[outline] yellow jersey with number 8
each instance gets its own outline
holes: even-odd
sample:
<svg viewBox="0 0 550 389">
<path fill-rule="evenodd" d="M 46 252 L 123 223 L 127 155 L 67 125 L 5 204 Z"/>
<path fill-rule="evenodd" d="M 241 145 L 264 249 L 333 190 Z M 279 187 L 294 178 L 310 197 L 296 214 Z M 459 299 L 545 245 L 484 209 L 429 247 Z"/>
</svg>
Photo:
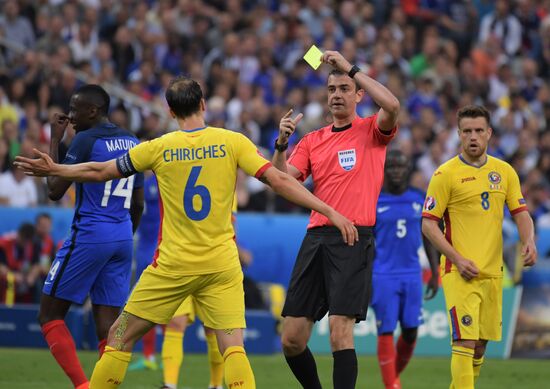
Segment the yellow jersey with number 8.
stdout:
<svg viewBox="0 0 550 389">
<path fill-rule="evenodd" d="M 152 169 L 158 181 L 159 191 L 161 222 L 158 247 L 152 265 L 163 271 L 185 275 L 208 274 L 240 267 L 232 222 L 232 212 L 237 173 L 239 167 L 250 175 L 260 177 L 271 164 L 259 152 L 256 146 L 242 134 L 221 128 L 205 127 L 187 131 L 176 131 L 150 141 L 142 143 L 130 150 L 125 160 L 119 161 L 118 166 L 121 171 L 141 171 Z"/>
<path fill-rule="evenodd" d="M 503 277 L 503 253 L 502 226 L 505 202 L 512 214 L 527 210 L 522 193 L 518 176 L 514 169 L 507 163 L 489 155 L 485 164 L 479 167 L 468 164 L 460 155 L 451 159 L 439 167 L 431 178 L 423 209 L 423 217 L 444 221 L 445 229 L 444 233 L 447 240 L 462 256 L 475 262 L 480 271 L 479 277 Z M 457 269 L 443 254 L 441 260 L 442 275 Z"/>
</svg>

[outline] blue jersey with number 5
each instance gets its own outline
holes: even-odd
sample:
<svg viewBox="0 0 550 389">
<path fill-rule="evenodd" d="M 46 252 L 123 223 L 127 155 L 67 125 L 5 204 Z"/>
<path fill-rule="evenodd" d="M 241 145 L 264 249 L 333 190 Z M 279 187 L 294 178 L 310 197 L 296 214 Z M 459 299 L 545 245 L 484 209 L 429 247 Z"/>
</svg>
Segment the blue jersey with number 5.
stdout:
<svg viewBox="0 0 550 389">
<path fill-rule="evenodd" d="M 133 176 L 100 183 L 75 183 L 76 189 L 75 211 L 71 229 L 71 239 L 78 243 L 97 243 L 112 242 L 132 239 L 132 225 L 129 212 L 133 190 L 135 188 L 143 186 L 143 174 L 137 174 Z M 83 162 L 96 161 L 101 162 L 110 160 L 126 153 L 130 149 L 138 144 L 137 137 L 111 123 L 104 123 L 99 126 L 77 133 L 71 144 L 63 162 L 65 164 L 74 164 Z"/>
<path fill-rule="evenodd" d="M 375 228 L 376 252 L 373 271 L 375 274 L 392 275 L 419 273 L 421 269 L 418 252 L 422 244 L 421 221 L 422 206 L 424 199 L 424 193 L 414 188 L 410 188 L 400 195 L 394 195 L 383 191 L 380 195 L 377 206 L 377 219 Z"/>
</svg>

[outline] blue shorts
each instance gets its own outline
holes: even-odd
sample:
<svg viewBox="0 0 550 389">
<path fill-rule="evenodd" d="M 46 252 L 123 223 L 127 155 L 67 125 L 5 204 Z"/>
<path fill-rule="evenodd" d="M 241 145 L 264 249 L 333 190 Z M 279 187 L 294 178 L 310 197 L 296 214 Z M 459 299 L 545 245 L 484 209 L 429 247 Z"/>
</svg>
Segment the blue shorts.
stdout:
<svg viewBox="0 0 550 389">
<path fill-rule="evenodd" d="M 124 305 L 127 299 L 129 292 L 133 246 L 132 240 L 103 243 L 74 243 L 70 240 L 66 240 L 57 254 L 44 283 L 43 293 L 58 298 L 70 301 L 81 305 L 89 293 L 93 304 L 120 307 Z"/>
<path fill-rule="evenodd" d="M 138 242 L 135 253 L 136 265 L 134 283 L 138 281 L 143 271 L 152 263 L 154 254 L 157 247 L 156 242 L 152 244 L 141 244 Z"/>
<path fill-rule="evenodd" d="M 396 328 L 398 320 L 402 328 L 414 328 L 419 327 L 423 322 L 422 313 L 423 288 L 421 275 L 419 274 L 394 276 L 373 274 L 373 289 L 371 305 L 375 313 L 378 334 L 393 333 Z"/>
</svg>

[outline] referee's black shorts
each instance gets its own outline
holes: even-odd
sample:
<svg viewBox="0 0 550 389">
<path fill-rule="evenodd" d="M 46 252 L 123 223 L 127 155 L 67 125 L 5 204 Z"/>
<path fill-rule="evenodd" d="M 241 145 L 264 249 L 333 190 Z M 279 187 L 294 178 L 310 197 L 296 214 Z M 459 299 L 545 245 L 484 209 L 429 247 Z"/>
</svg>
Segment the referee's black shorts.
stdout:
<svg viewBox="0 0 550 389">
<path fill-rule="evenodd" d="M 292 274 L 283 310 L 281 316 L 300 317 L 306 317 L 316 321 L 322 319 L 327 312 L 331 315 L 354 316 L 357 322 L 365 320 L 371 292 L 372 269 L 374 257 L 374 240 L 372 227 L 357 227 L 360 241 L 349 247 L 343 240 L 341 233 L 336 227 L 325 226 L 309 229 L 302 243 Z"/>
</svg>

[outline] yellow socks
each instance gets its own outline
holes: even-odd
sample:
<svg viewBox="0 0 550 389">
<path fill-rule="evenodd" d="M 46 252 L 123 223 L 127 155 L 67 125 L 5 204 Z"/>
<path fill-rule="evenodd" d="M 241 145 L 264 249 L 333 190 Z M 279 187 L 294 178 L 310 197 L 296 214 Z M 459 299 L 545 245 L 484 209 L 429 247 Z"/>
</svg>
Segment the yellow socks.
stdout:
<svg viewBox="0 0 550 389">
<path fill-rule="evenodd" d="M 166 327 L 162 348 L 163 373 L 164 377 L 164 384 L 176 386 L 178 382 L 180 369 L 183 359 L 184 354 L 183 351 L 183 339 L 184 335 L 182 332 Z"/>
<path fill-rule="evenodd" d="M 452 349 L 451 368 L 452 380 L 451 388 L 460 389 L 474 389 L 474 377 L 473 360 L 474 350 L 469 348 L 457 346 L 453 346 Z"/>
<path fill-rule="evenodd" d="M 90 380 L 90 389 L 117 389 L 123 380 L 129 363 L 131 359 L 132 352 L 118 351 L 110 346 L 106 346 L 105 351 L 100 360 L 96 364 Z"/>
<path fill-rule="evenodd" d="M 483 356 L 480 358 L 473 358 L 473 369 L 474 383 L 475 383 L 480 374 L 480 372 L 482 365 L 484 361 L 484 357 Z"/>
<path fill-rule="evenodd" d="M 256 387 L 253 373 L 250 364 L 243 347 L 237 346 L 233 346 L 227 348 L 223 356 L 225 367 L 225 380 L 226 384 L 229 389 L 255 389 Z"/>
<path fill-rule="evenodd" d="M 222 356 L 219 350 L 216 338 L 215 333 L 207 333 L 206 338 L 208 353 L 208 357 L 210 369 L 210 380 L 209 387 L 215 387 L 222 386 L 223 382 L 224 370 L 224 361 Z"/>
</svg>

